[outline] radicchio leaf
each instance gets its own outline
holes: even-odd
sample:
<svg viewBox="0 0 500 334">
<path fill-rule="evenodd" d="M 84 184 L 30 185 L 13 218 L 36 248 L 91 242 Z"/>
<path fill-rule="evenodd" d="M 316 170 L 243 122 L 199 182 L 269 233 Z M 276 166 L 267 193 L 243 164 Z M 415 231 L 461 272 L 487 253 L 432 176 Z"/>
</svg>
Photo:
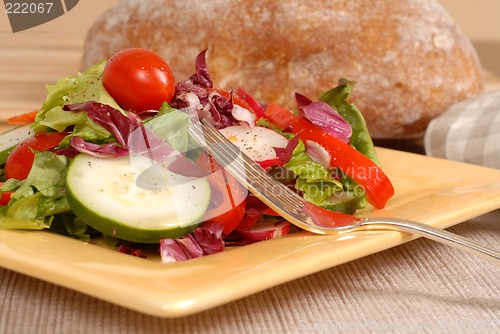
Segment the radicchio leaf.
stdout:
<svg viewBox="0 0 500 334">
<path fill-rule="evenodd" d="M 193 83 L 199 86 L 206 88 L 213 88 L 213 83 L 211 77 L 206 64 L 206 56 L 207 48 L 197 55 L 195 62 L 196 74 L 192 78 Z"/>
<path fill-rule="evenodd" d="M 187 108 L 196 111 L 199 120 L 206 120 L 218 129 L 238 124 L 243 123 L 253 126 L 255 122 L 255 116 L 252 111 L 240 107 L 236 107 L 233 100 L 233 92 L 230 91 L 229 97 L 222 96 L 217 90 L 213 89 L 213 83 L 207 68 L 205 57 L 207 50 L 203 50 L 196 58 L 196 73 L 187 79 L 176 84 L 175 93 L 170 102 L 171 106 L 180 110 Z"/>
<path fill-rule="evenodd" d="M 160 249 L 161 261 L 164 263 L 169 263 L 183 261 L 188 260 L 189 258 L 185 251 L 184 246 L 180 243 L 178 243 L 176 239 L 172 239 L 162 239 L 160 242 Z"/>
<path fill-rule="evenodd" d="M 123 114 L 122 112 L 110 106 L 94 101 L 89 101 L 87 102 L 65 105 L 63 109 L 69 111 L 83 111 L 87 113 L 88 117 L 111 133 L 122 148 L 127 149 L 128 147 L 128 139 L 132 131 L 141 125 L 141 121 L 139 117 L 133 113 L 128 113 L 128 116 Z"/>
<path fill-rule="evenodd" d="M 122 253 L 128 254 L 134 256 L 142 258 L 146 258 L 147 256 L 144 254 L 143 254 L 141 249 L 140 248 L 136 248 L 126 245 L 121 245 L 118 247 L 118 251 Z"/>
<path fill-rule="evenodd" d="M 135 155 L 146 157 L 158 163 L 161 168 L 165 168 L 176 174 L 192 177 L 206 177 L 209 173 L 202 168 L 179 151 L 169 145 L 149 129 L 143 126 L 141 126 L 132 132 L 129 139 L 129 151 L 131 155 L 131 159 L 135 159 Z M 155 172 L 153 169 L 151 172 Z"/>
<path fill-rule="evenodd" d="M 204 252 L 200 245 L 197 243 L 192 234 L 189 234 L 184 237 L 177 239 L 176 241 L 182 248 L 183 249 L 187 259 L 194 258 L 202 257 L 204 254 Z"/>
<path fill-rule="evenodd" d="M 224 251 L 224 243 L 222 239 L 223 226 L 221 224 L 212 222 L 208 222 L 203 224 L 200 228 L 198 228 L 191 233 L 193 237 L 203 250 L 205 256 L 206 255 L 212 254 Z"/>
<path fill-rule="evenodd" d="M 296 93 L 295 95 L 299 112 L 312 123 L 344 142 L 348 143 L 352 134 L 352 127 L 341 115 L 325 102 L 321 101 L 314 102 L 303 95 Z"/>
<path fill-rule="evenodd" d="M 274 147 L 277 157 L 279 157 L 282 162 L 282 164 L 285 164 L 289 162 L 292 157 L 294 149 L 295 149 L 299 142 L 299 140 L 298 136 L 295 136 L 289 140 L 286 147 L 283 148 L 279 147 Z"/>
<path fill-rule="evenodd" d="M 104 158 L 109 158 L 120 157 L 128 155 L 128 150 L 123 148 L 119 146 L 115 142 L 109 143 L 102 145 L 86 142 L 83 138 L 78 136 L 75 136 L 70 139 L 71 148 L 80 153 L 84 153 L 92 156 Z M 59 154 L 64 154 L 60 152 Z M 67 153 L 63 155 L 68 155 Z"/>
<path fill-rule="evenodd" d="M 209 102 L 211 106 L 212 114 L 216 120 L 222 123 L 222 119 L 225 115 L 226 119 L 230 115 L 233 108 L 232 92 L 229 99 L 221 95 L 215 91 L 209 93 Z M 217 117 L 213 114 L 218 114 Z"/>
<path fill-rule="evenodd" d="M 224 242 L 222 238 L 223 225 L 216 223 L 203 223 L 200 227 L 196 228 L 193 232 L 181 238 L 175 239 L 168 238 L 160 240 L 160 253 L 162 262 L 165 263 L 177 262 L 212 254 L 223 251 L 224 249 Z"/>
<path fill-rule="evenodd" d="M 262 215 L 264 211 L 269 207 L 257 197 L 251 193 L 247 196 L 246 201 L 246 211 L 249 212 L 253 215 L 259 214 Z"/>
</svg>

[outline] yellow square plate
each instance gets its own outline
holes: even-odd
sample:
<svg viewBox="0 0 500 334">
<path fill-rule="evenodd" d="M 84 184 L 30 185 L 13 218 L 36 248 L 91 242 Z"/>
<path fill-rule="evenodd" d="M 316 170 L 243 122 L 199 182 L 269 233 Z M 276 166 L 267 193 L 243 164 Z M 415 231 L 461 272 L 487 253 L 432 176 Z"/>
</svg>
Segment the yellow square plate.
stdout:
<svg viewBox="0 0 500 334">
<path fill-rule="evenodd" d="M 285 237 L 246 246 L 233 248 L 221 253 L 180 263 L 162 264 L 157 256 L 144 259 L 120 253 L 95 244 L 85 243 L 66 237 L 46 232 L 36 232 L 0 230 L 0 266 L 50 282 L 141 312 L 162 317 L 177 317 L 195 313 L 244 297 L 285 282 L 389 248 L 411 240 L 412 236 L 396 232 L 359 232 L 336 236 L 322 236 L 304 232 L 295 233 Z M 368 216 L 391 216 L 412 219 L 435 226 L 445 228 L 496 209 L 500 207 L 500 170 L 432 158 L 420 155 L 385 149 L 378 149 L 384 170 L 393 182 L 397 193 L 384 210 L 370 212 Z"/>
</svg>

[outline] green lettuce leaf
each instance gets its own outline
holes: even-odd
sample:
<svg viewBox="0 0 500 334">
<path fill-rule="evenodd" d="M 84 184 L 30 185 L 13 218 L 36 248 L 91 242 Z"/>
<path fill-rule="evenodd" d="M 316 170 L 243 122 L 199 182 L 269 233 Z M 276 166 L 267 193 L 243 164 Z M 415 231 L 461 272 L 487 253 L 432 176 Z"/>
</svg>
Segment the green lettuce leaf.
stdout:
<svg viewBox="0 0 500 334">
<path fill-rule="evenodd" d="M 31 229 L 40 229 L 49 228 L 54 215 L 60 213 L 70 211 L 65 195 L 65 180 L 68 163 L 68 158 L 64 156 L 59 156 L 51 152 L 36 152 L 33 166 L 26 180 L 21 181 L 10 179 L 1 187 L 1 191 L 13 191 L 12 198 L 8 206 L 5 206 L 0 209 L 0 228 Z"/>
<path fill-rule="evenodd" d="M 65 213 L 61 214 L 55 215 L 53 220 L 51 224 L 50 231 L 60 234 L 68 236 L 81 241 L 87 242 L 91 242 L 91 234 L 88 225 L 86 224 L 72 213 Z"/>
<path fill-rule="evenodd" d="M 67 104 L 80 103 L 91 101 L 96 101 L 110 106 L 118 110 L 123 111 L 113 98 L 109 94 L 104 87 L 102 81 L 102 74 L 107 61 L 102 61 L 75 75 L 58 80 L 55 85 L 51 85 L 47 86 L 48 93 L 45 101 L 37 114 L 33 127 L 35 133 L 45 131 L 49 128 L 54 130 L 61 131 L 72 125 L 78 126 L 75 132 L 85 133 L 88 138 L 90 132 L 100 138 L 105 137 L 109 137 L 109 133 L 98 125 L 89 120 L 85 113 L 75 113 L 62 110 L 62 107 Z"/>
<path fill-rule="evenodd" d="M 305 146 L 301 140 L 294 150 L 292 157 L 288 163 L 283 166 L 298 175 L 294 186 L 303 192 L 303 198 L 310 202 L 318 205 L 336 192 L 342 191 L 343 187 L 342 183 L 336 179 L 334 171 L 327 169 L 320 164 L 314 161 L 307 155 Z"/>
<path fill-rule="evenodd" d="M 176 109 L 172 109 L 168 112 L 159 114 L 155 117 L 144 123 L 145 127 L 153 132 L 157 136 L 163 140 L 172 147 L 181 152 L 186 152 L 191 146 L 191 142 L 188 130 L 191 123 L 188 115 Z"/>
<path fill-rule="evenodd" d="M 349 103 L 348 101 L 356 82 L 341 78 L 339 82 L 338 86 L 326 92 L 320 96 L 320 100 L 325 102 L 338 111 L 341 116 L 351 125 L 353 132 L 349 143 L 357 149 L 357 150 L 365 155 L 378 165 L 381 165 L 363 116 L 354 104 Z"/>
<path fill-rule="evenodd" d="M 27 178 L 18 189 L 13 194 L 11 198 L 18 199 L 40 192 L 43 196 L 48 197 L 60 196 L 64 194 L 66 173 L 68 164 L 68 158 L 49 151 L 35 153 L 35 157 L 33 165 Z"/>
<path fill-rule="evenodd" d="M 185 113 L 177 109 L 171 107 L 166 103 L 164 103 L 158 115 L 144 123 L 145 127 L 153 132 L 157 136 L 167 143 L 171 147 L 186 155 L 186 157 L 194 159 L 198 157 L 200 153 L 200 147 L 196 141 L 189 135 L 189 128 L 192 124 L 190 117 Z"/>
<path fill-rule="evenodd" d="M 30 196 L 7 206 L 1 207 L 0 212 L 0 229 L 17 229 L 40 230 L 50 227 L 50 218 L 43 217 L 38 215 L 38 202 L 41 195 L 42 194 Z"/>
</svg>

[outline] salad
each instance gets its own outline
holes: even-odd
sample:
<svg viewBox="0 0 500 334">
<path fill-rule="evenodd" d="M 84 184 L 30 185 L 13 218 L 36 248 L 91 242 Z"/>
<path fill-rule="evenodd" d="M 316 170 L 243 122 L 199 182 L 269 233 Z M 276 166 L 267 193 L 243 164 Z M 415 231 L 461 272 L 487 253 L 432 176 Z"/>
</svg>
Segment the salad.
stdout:
<svg viewBox="0 0 500 334">
<path fill-rule="evenodd" d="M 61 79 L 47 88 L 47 97 L 39 110 L 11 118 L 10 122 L 21 126 L 0 135 L 0 228 L 50 231 L 88 242 L 95 238 L 102 238 L 119 251 L 137 256 L 144 256 L 142 249 L 156 247 L 163 262 L 175 262 L 220 252 L 228 245 L 243 245 L 285 235 L 294 231 L 292 226 L 244 188 L 197 144 L 189 134 L 190 126 L 202 119 L 210 122 L 273 177 L 301 195 L 305 200 L 324 208 L 349 214 L 372 208 L 383 208 L 395 191 L 382 169 L 361 112 L 348 100 L 355 83 L 346 79 L 314 101 L 296 92 L 297 111 L 289 111 L 276 104 L 262 105 L 242 88 L 226 91 L 214 87 L 205 59 L 206 49 L 195 58 L 195 74 L 184 80 L 176 82 L 167 61 L 148 49 L 133 48 L 124 50 L 76 75 Z"/>
</svg>

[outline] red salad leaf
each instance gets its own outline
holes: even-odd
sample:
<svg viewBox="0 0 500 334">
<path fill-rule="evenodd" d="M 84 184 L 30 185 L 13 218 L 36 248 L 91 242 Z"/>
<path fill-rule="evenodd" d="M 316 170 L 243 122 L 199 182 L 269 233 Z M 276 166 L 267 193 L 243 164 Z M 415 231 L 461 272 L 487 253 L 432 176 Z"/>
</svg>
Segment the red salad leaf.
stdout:
<svg viewBox="0 0 500 334">
<path fill-rule="evenodd" d="M 191 77 L 193 83 L 199 86 L 206 88 L 212 88 L 213 84 L 212 79 L 207 67 L 206 62 L 206 56 L 207 48 L 197 55 L 196 60 L 195 59 L 196 74 Z"/>
<path fill-rule="evenodd" d="M 160 242 L 160 251 L 161 259 L 163 263 L 167 263 L 183 261 L 190 259 L 186 253 L 185 247 L 175 239 L 162 239 Z"/>
<path fill-rule="evenodd" d="M 341 115 L 325 102 L 321 101 L 314 102 L 303 95 L 296 93 L 295 95 L 298 109 L 301 114 L 312 123 L 327 132 L 336 137 L 344 142 L 348 143 L 352 134 L 352 130 L 351 126 Z"/>
<path fill-rule="evenodd" d="M 184 237 L 177 239 L 176 241 L 182 248 L 187 259 L 202 257 L 204 253 L 200 245 L 197 243 L 192 234 L 189 234 Z"/>
<path fill-rule="evenodd" d="M 223 225 L 216 223 L 203 223 L 200 227 L 196 228 L 193 232 L 181 238 L 175 239 L 168 238 L 160 240 L 160 251 L 161 259 L 163 263 L 177 262 L 212 254 L 223 251 L 224 249 L 224 242 L 222 238 Z"/>
<path fill-rule="evenodd" d="M 278 147 L 274 147 L 274 149 L 278 158 L 282 161 L 282 165 L 288 163 L 292 157 L 294 149 L 295 149 L 299 142 L 299 140 L 298 136 L 295 136 L 289 140 L 286 147 L 282 148 Z"/>
<path fill-rule="evenodd" d="M 222 126 L 219 127 L 226 127 L 234 124 L 233 123 L 230 117 L 231 116 L 231 112 L 234 106 L 232 96 L 232 91 L 229 99 L 221 95 L 217 91 L 213 91 L 209 93 L 209 97 L 208 101 L 211 107 L 212 114 L 217 122 Z"/>
<path fill-rule="evenodd" d="M 126 245 L 121 245 L 118 247 L 118 251 L 122 253 L 128 254 L 134 256 L 142 258 L 146 258 L 147 256 L 144 254 L 143 254 L 141 249 L 140 248 L 136 248 Z"/>
<path fill-rule="evenodd" d="M 205 255 L 213 254 L 224 250 L 224 243 L 222 239 L 223 226 L 221 224 L 212 222 L 208 222 L 203 224 L 200 228 L 198 228 L 191 233 L 193 237 L 203 250 Z"/>
<path fill-rule="evenodd" d="M 128 147 L 128 139 L 132 131 L 139 127 L 141 125 L 141 121 L 139 117 L 133 113 L 128 113 L 128 116 L 123 114 L 122 112 L 110 106 L 94 101 L 88 101 L 88 102 L 65 105 L 63 110 L 72 111 L 82 111 L 86 112 L 90 119 L 104 128 L 111 133 L 122 148 L 127 149 Z"/>
<path fill-rule="evenodd" d="M 219 129 L 238 124 L 242 121 L 248 122 L 248 116 L 241 113 L 241 110 L 234 111 L 233 93 L 231 91 L 229 96 L 224 96 L 212 87 L 212 80 L 208 71 L 205 58 L 206 50 L 198 55 L 196 59 L 196 73 L 187 79 L 176 84 L 175 93 L 170 102 L 171 106 L 177 109 L 181 109 L 188 108 L 196 111 L 197 115 L 200 120 L 206 120 Z"/>
<path fill-rule="evenodd" d="M 130 159 L 134 159 L 135 154 L 148 158 L 158 163 L 160 168 L 165 168 L 177 174 L 193 177 L 206 177 L 209 173 L 201 168 L 200 166 L 185 156 L 186 152 L 184 154 L 172 147 L 150 130 L 142 125 L 132 132 L 129 138 L 129 153 L 133 155 Z"/>
<path fill-rule="evenodd" d="M 119 146 L 114 142 L 102 145 L 86 142 L 80 136 L 75 136 L 70 139 L 71 148 L 80 153 L 84 153 L 93 156 L 104 158 L 109 158 L 120 157 L 128 155 L 128 150 L 123 148 Z M 57 154 L 71 155 L 71 153 L 67 154 L 63 153 L 65 151 L 61 151 Z"/>
<path fill-rule="evenodd" d="M 260 213 L 264 211 L 269 207 L 256 196 L 251 193 L 250 192 L 246 199 L 246 207 L 247 211 L 254 211 Z"/>
</svg>

